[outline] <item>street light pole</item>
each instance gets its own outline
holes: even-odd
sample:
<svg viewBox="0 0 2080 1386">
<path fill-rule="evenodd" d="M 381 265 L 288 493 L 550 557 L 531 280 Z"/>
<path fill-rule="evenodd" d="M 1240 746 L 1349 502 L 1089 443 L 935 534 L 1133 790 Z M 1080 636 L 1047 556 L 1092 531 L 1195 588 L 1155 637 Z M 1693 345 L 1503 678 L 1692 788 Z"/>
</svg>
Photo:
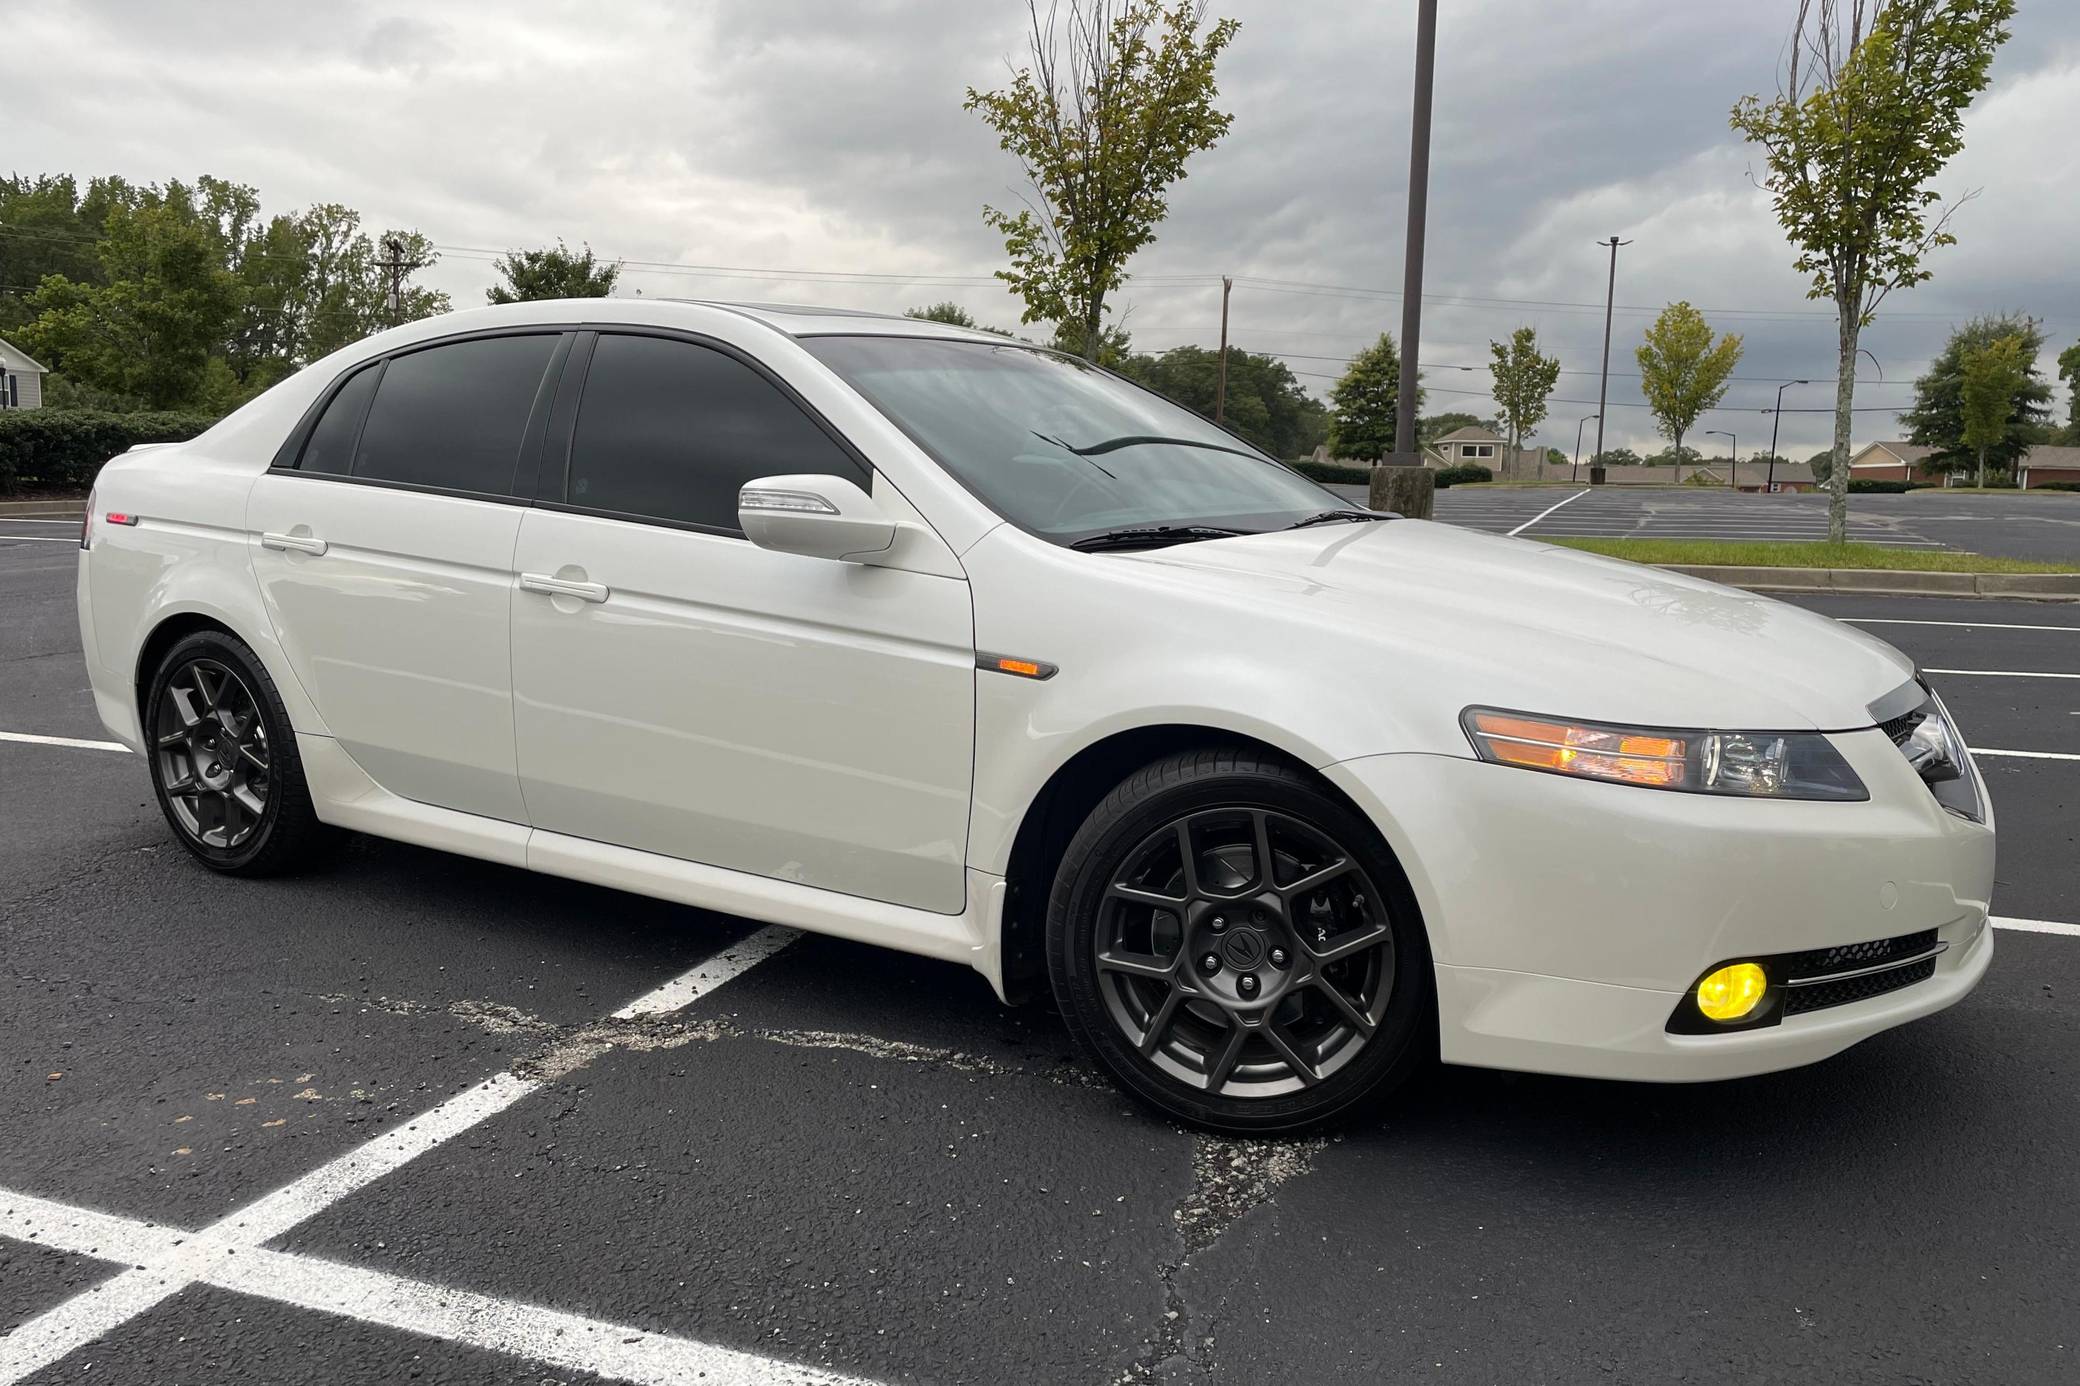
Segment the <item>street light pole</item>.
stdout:
<svg viewBox="0 0 2080 1386">
<path fill-rule="evenodd" d="M 1214 421 L 1217 425 L 1223 422 L 1227 381 L 1229 312 L 1229 301 L 1232 290 L 1232 277 L 1222 276 L 1223 287 L 1221 305 L 1220 348 L 1217 377 L 1217 387 L 1214 416 Z"/>
<path fill-rule="evenodd" d="M 1420 322 L 1437 6 L 1437 0 L 1419 0 L 1415 76 L 1412 114 L 1401 342 L 1401 359 L 1393 461 L 1406 465 L 1419 465 L 1416 443 Z"/>
<path fill-rule="evenodd" d="M 1596 418 L 1599 425 L 1595 452 L 1592 456 L 1592 481 L 1594 476 L 1595 458 L 1603 455 L 1604 433 L 1603 415 L 1607 409 L 1608 368 L 1614 299 L 1616 253 L 1619 247 L 1630 243 L 1613 234 L 1607 242 L 1597 242 L 1609 245 L 1610 253 L 1609 281 L 1607 287 L 1606 318 L 1603 346 L 1601 378 L 1599 388 L 1599 409 Z"/>
<path fill-rule="evenodd" d="M 1808 380 L 1795 380 L 1780 384 L 1777 391 L 1775 407 L 1772 411 L 1772 429 L 1766 493 L 1774 494 L 1774 463 L 1777 456 L 1778 434 L 1781 412 L 1781 403 L 1783 391 L 1790 386 L 1810 384 Z"/>
<path fill-rule="evenodd" d="M 1738 461 L 1737 436 L 1734 432 L 1719 430 L 1706 430 L 1707 434 L 1713 436 L 1727 436 L 1730 441 L 1731 454 L 1729 465 L 1729 489 L 1737 489 L 1737 467 Z"/>
<path fill-rule="evenodd" d="M 1578 483 L 1579 463 L 1579 454 L 1581 449 L 1583 428 L 1585 424 L 1593 419 L 1600 419 L 1600 414 L 1585 417 L 1578 421 L 1577 442 L 1571 472 L 1571 484 Z"/>
</svg>

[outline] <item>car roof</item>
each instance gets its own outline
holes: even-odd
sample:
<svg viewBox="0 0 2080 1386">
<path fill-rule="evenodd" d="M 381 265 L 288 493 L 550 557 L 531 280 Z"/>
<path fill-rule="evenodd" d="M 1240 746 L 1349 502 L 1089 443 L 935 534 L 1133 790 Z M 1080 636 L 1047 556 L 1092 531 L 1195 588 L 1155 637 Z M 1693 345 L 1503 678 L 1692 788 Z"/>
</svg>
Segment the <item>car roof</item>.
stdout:
<svg viewBox="0 0 2080 1386">
<path fill-rule="evenodd" d="M 730 310 L 756 319 L 796 338 L 831 335 L 878 335 L 970 339 L 1003 344 L 1005 337 L 941 322 L 865 310 L 789 303 L 686 299 L 669 301 L 694 303 Z"/>
</svg>

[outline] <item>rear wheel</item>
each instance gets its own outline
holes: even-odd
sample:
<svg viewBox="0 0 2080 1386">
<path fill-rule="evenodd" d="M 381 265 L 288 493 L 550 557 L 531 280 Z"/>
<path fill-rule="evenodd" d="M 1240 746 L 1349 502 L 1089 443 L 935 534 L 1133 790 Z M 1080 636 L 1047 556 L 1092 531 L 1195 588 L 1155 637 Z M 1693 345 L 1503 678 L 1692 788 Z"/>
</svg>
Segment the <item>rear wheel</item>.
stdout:
<svg viewBox="0 0 2080 1386">
<path fill-rule="evenodd" d="M 1237 1134 L 1293 1131 L 1346 1117 L 1396 1088 L 1430 1050 L 1435 1026 L 1427 945 L 1398 867 L 1370 824 L 1302 772 L 1250 751 L 1192 751 L 1157 762 L 1132 775 L 1096 808 L 1065 852 L 1049 906 L 1049 957 L 1056 996 L 1080 1037 L 1128 1091 L 1172 1116 Z"/>
<path fill-rule="evenodd" d="M 144 726 L 153 782 L 162 811 L 184 846 L 213 870 L 261 876 L 293 868 L 309 860 L 323 833 L 310 802 L 293 733 L 275 686 L 249 647 L 227 634 L 207 630 L 181 639 L 167 652 L 154 675 L 144 703 Z"/>
</svg>

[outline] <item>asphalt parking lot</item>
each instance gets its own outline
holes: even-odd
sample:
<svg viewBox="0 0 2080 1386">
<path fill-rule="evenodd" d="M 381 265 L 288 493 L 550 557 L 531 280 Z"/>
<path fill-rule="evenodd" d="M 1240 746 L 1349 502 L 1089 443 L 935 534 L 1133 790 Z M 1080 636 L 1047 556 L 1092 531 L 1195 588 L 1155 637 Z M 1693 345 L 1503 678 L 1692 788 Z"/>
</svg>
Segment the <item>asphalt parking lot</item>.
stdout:
<svg viewBox="0 0 2080 1386">
<path fill-rule="evenodd" d="M 1495 533 L 1521 533 L 1531 538 L 1616 537 L 1740 540 L 1810 540 L 1826 538 L 1827 497 L 1819 493 L 1760 495 L 1705 488 L 1452 487 L 1436 494 L 1436 520 Z M 1858 494 L 1851 498 L 1849 536 L 1853 541 L 1907 548 L 1949 548 L 2013 558 L 2080 563 L 2080 494 L 2049 492 L 1999 495 L 1924 492 L 1907 494 Z M 1331 489 L 1361 504 L 1366 500 L 1365 488 L 1339 485 Z"/>
<path fill-rule="evenodd" d="M 0 1383 L 271 1381 L 1584 1381 L 2073 1382 L 2080 1368 L 2080 852 L 2080 604 L 1827 596 L 1805 603 L 1895 642 L 1927 668 L 1976 748 L 1999 813 L 1998 956 L 1966 1002 L 1807 1070 L 1707 1087 L 1645 1087 L 1446 1069 L 1424 1079 L 1377 1122 L 1321 1141 L 1253 1142 L 1200 1137 L 1146 1116 L 1091 1076 L 1044 1005 L 1006 1011 L 968 971 L 362 837 L 318 874 L 267 883 L 217 880 L 169 838 L 136 757 L 98 747 L 71 604 L 75 551 L 63 526 L 0 524 L 0 1330 Z M 1917 536 L 1951 543 L 1914 509 Z"/>
</svg>

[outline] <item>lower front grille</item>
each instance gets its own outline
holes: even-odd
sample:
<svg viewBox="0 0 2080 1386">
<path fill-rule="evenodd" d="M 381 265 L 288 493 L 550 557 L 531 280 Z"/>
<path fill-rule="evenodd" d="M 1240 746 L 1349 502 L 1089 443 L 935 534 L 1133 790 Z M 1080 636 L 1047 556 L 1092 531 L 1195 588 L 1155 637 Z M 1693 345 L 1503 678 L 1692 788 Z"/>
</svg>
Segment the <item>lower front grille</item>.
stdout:
<svg viewBox="0 0 2080 1386">
<path fill-rule="evenodd" d="M 1937 959 L 1930 957 L 1919 961 L 1888 969 L 1804 986 L 1792 986 L 1786 992 L 1783 1009 L 1788 1016 L 1871 999 L 1929 979 L 1934 975 Z"/>
<path fill-rule="evenodd" d="M 1931 929 L 1885 939 L 1811 950 L 1782 956 L 1782 976 L 1789 981 L 1882 965 L 1893 960 L 1916 957 L 1936 947 L 1937 931 Z"/>
</svg>

